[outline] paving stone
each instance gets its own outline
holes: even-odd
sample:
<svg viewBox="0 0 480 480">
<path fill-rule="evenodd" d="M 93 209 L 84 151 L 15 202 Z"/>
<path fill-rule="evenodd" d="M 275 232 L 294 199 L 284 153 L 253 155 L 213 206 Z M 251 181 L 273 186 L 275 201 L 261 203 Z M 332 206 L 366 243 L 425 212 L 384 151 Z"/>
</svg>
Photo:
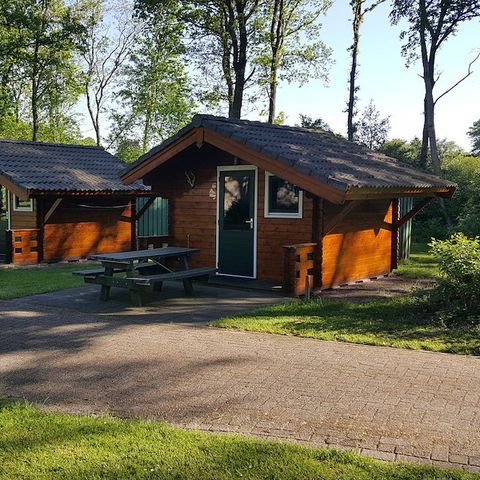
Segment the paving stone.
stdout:
<svg viewBox="0 0 480 480">
<path fill-rule="evenodd" d="M 466 455 L 456 454 L 450 454 L 449 457 L 449 462 L 454 463 L 466 465 L 468 464 L 468 458 Z"/>
<path fill-rule="evenodd" d="M 396 456 L 394 453 L 376 450 L 374 449 L 369 449 L 361 448 L 361 453 L 369 456 L 376 459 L 386 461 L 392 461 L 396 460 Z"/>
<path fill-rule="evenodd" d="M 313 445 L 329 445 L 366 453 L 380 459 L 452 465 L 473 470 L 480 467 L 480 358 L 320 341 L 312 339 L 217 329 L 204 325 L 210 319 L 282 300 L 278 297 L 222 289 L 200 288 L 196 297 L 187 299 L 177 294 L 168 294 L 159 302 L 144 308 L 132 308 L 113 295 L 112 303 L 97 304 L 97 290 L 73 290 L 0 303 L 0 397 L 27 398 L 54 410 L 84 413 L 107 412 L 123 416 L 163 420 L 185 427 L 211 431 L 229 431 L 290 440 Z"/>
<path fill-rule="evenodd" d="M 432 449 L 431 455 L 431 459 L 434 460 L 446 462 L 450 461 L 449 460 L 449 447 L 445 445 L 434 445 Z"/>
</svg>

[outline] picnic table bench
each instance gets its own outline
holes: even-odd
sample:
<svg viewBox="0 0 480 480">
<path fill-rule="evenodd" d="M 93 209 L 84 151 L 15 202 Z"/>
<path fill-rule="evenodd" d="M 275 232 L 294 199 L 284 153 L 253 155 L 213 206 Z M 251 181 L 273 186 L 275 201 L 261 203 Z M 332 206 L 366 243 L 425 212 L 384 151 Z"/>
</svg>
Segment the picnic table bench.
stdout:
<svg viewBox="0 0 480 480">
<path fill-rule="evenodd" d="M 142 293 L 149 291 L 160 291 L 165 280 L 183 280 L 185 295 L 191 295 L 193 291 L 192 279 L 208 275 L 216 272 L 216 268 L 189 268 L 188 260 L 192 254 L 198 252 L 198 249 L 177 247 L 165 247 L 161 248 L 116 253 L 92 255 L 89 259 L 102 262 L 103 268 L 75 271 L 74 275 L 83 276 L 86 283 L 97 284 L 101 286 L 100 299 L 104 301 L 108 300 L 111 287 L 121 287 L 129 290 L 131 301 L 141 306 L 143 302 Z M 180 269 L 173 270 L 165 264 L 167 259 L 173 259 L 178 261 Z M 125 274 L 119 277 L 115 274 Z"/>
</svg>

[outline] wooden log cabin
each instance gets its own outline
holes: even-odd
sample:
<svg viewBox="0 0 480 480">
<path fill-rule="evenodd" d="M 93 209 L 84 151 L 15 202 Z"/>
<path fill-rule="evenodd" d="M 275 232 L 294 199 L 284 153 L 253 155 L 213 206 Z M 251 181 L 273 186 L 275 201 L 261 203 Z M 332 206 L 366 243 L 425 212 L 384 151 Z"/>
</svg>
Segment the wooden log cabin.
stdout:
<svg viewBox="0 0 480 480">
<path fill-rule="evenodd" d="M 149 189 L 139 181 L 127 186 L 121 182 L 120 175 L 126 165 L 121 160 L 98 147 L 4 140 L 0 142 L 0 182 L 3 192 L 4 219 L 0 224 L 0 237 L 5 238 L 0 244 L 7 261 L 17 264 L 30 264 L 79 259 L 95 253 L 130 250 L 134 245 L 135 234 L 133 218 L 136 196 L 149 194 Z"/>
<path fill-rule="evenodd" d="M 128 184 L 141 180 L 169 202 L 169 242 L 174 245 L 200 248 L 200 253 L 191 259 L 196 266 L 217 266 L 219 275 L 256 279 L 283 285 L 288 292 L 299 294 L 303 292 L 307 281 L 317 288 L 326 288 L 362 279 L 388 274 L 397 266 L 398 228 L 435 197 L 450 197 L 455 189 L 455 184 L 415 169 L 408 165 L 326 132 L 197 114 L 192 122 L 171 138 L 149 151 L 123 173 L 122 180 Z M 401 197 L 414 197 L 418 200 L 412 210 L 400 218 L 398 204 Z"/>
</svg>

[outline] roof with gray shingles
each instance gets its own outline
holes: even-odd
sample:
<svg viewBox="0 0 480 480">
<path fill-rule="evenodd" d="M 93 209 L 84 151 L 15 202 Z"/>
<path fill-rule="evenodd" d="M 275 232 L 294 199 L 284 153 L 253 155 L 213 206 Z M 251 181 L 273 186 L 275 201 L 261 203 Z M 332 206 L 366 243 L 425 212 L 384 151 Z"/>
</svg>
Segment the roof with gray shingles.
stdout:
<svg viewBox="0 0 480 480">
<path fill-rule="evenodd" d="M 254 121 L 230 119 L 208 115 L 196 115 L 189 124 L 175 135 L 148 152 L 127 168 L 124 174 L 154 155 L 195 127 L 204 127 L 247 146 L 318 180 L 344 191 L 352 187 L 365 188 L 432 188 L 441 187 L 454 188 L 455 184 L 417 169 L 405 163 L 380 153 L 374 152 L 363 146 L 334 135 L 329 132 L 316 131 L 298 127 L 280 126 Z"/>
<path fill-rule="evenodd" d="M 126 165 L 123 161 L 109 153 L 100 147 L 47 143 L 24 141 L 0 140 L 0 175 L 29 193 L 50 191 L 63 192 L 107 193 L 144 191 L 149 189 L 140 180 L 127 186 L 121 182 L 120 176 Z"/>
</svg>

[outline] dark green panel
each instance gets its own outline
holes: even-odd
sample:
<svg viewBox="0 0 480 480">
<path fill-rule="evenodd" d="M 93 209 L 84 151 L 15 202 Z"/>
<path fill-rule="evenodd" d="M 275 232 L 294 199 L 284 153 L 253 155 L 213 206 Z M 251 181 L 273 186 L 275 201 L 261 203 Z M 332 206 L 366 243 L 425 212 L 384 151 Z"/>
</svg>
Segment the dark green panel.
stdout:
<svg viewBox="0 0 480 480">
<path fill-rule="evenodd" d="M 255 172 L 251 170 L 222 171 L 219 178 L 218 196 L 219 206 L 219 248 L 218 263 L 219 273 L 224 274 L 252 277 L 254 276 L 254 225 L 250 220 L 257 221 L 254 217 L 255 201 Z"/>
<path fill-rule="evenodd" d="M 138 221 L 138 237 L 145 237 L 164 236 L 168 235 L 168 200 L 163 198 L 157 197 L 144 213 Z M 136 207 L 138 212 L 147 202 L 148 198 L 141 197 L 137 199 L 137 203 Z"/>
<path fill-rule="evenodd" d="M 412 226 L 412 219 L 411 219 L 402 226 L 399 231 L 399 259 L 408 259 L 410 255 L 411 244 Z M 410 197 L 401 198 L 399 207 L 400 213 L 400 218 L 410 211 L 414 205 L 414 198 Z"/>
</svg>

